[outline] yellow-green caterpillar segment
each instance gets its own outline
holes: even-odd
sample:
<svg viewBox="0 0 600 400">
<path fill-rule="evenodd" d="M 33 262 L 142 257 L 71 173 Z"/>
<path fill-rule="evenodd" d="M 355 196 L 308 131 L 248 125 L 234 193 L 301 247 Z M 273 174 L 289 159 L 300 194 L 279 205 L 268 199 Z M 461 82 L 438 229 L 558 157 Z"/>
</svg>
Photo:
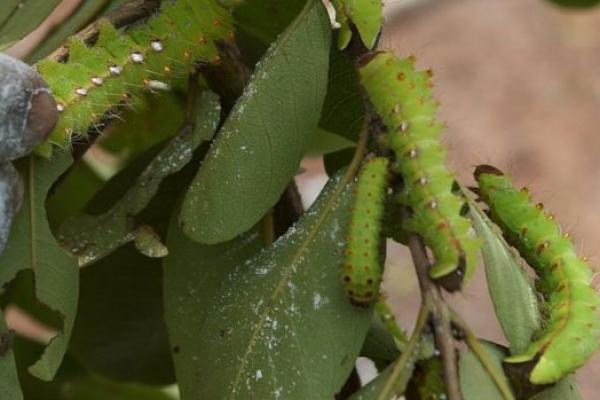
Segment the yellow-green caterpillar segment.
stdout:
<svg viewBox="0 0 600 400">
<path fill-rule="evenodd" d="M 381 221 L 384 214 L 384 206 L 389 175 L 388 171 L 389 159 L 382 157 L 376 157 L 365 162 L 358 177 L 355 190 L 355 196 L 346 249 L 346 258 L 343 268 L 343 286 L 352 303 L 359 306 L 368 306 L 377 298 L 382 274 L 382 261 L 380 256 L 381 234 Z"/>
<path fill-rule="evenodd" d="M 338 45 L 341 50 L 347 47 L 352 37 L 352 31 L 349 24 L 351 22 L 355 25 L 359 33 L 363 43 L 369 50 L 374 48 L 384 20 L 383 15 L 383 5 L 382 0 L 333 0 L 332 2 L 336 11 L 336 20 L 339 25 L 340 32 L 338 39 Z"/>
<path fill-rule="evenodd" d="M 89 127 L 99 122 L 106 111 L 122 103 L 131 103 L 144 92 L 168 90 L 175 81 L 186 77 L 196 62 L 220 62 L 216 42 L 233 38 L 232 20 L 228 10 L 220 5 L 216 0 L 180 0 L 175 1 L 163 1 L 160 12 L 140 25 L 126 32 L 119 31 L 108 21 L 100 21 L 98 38 L 93 46 L 87 46 L 81 39 L 73 38 L 68 42 L 69 58 L 65 63 L 46 58 L 37 64 L 37 68 L 54 94 L 60 116 L 58 123 L 51 137 L 52 141 L 60 145 L 66 145 L 73 134 L 85 134 Z"/>
<path fill-rule="evenodd" d="M 494 167 L 484 165 L 476 168 L 475 177 L 479 185 L 481 199 L 488 205 L 491 219 L 501 228 L 508 242 L 518 250 L 521 255 L 539 276 L 535 286 L 544 295 L 547 318 L 543 328 L 533 339 L 529 346 L 523 353 L 510 356 L 504 362 L 512 364 L 529 364 L 529 380 L 535 384 L 546 384 L 554 382 L 579 367 L 597 350 L 600 338 L 600 319 L 598 313 L 600 298 L 592 285 L 593 272 L 586 260 L 578 256 L 574 246 L 568 234 L 563 234 L 559 225 L 553 217 L 546 214 L 542 206 L 533 204 L 526 189 L 516 189 L 508 177 Z"/>
<path fill-rule="evenodd" d="M 445 166 L 446 152 L 439 141 L 444 126 L 436 120 L 437 104 L 431 93 L 431 72 L 415 70 L 414 58 L 399 59 L 390 52 L 378 52 L 367 55 L 361 62 L 360 74 L 362 84 L 374 108 L 385 126 L 384 142 L 392 151 L 397 159 L 392 169 L 402 175 L 403 187 L 396 197 L 399 203 L 410 210 L 410 218 L 402 223 L 404 230 L 419 234 L 433 253 L 435 260 L 430 272 L 431 277 L 437 280 L 448 290 L 458 290 L 474 271 L 477 261 L 477 252 L 480 242 L 475 236 L 471 221 L 460 214 L 466 200 L 452 190 L 456 178 Z"/>
</svg>

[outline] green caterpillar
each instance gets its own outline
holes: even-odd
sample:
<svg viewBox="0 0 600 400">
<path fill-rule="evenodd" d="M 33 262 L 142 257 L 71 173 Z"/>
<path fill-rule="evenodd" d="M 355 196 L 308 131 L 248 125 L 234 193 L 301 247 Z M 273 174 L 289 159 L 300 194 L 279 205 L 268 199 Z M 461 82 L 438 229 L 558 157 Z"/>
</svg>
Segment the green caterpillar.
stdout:
<svg viewBox="0 0 600 400">
<path fill-rule="evenodd" d="M 358 177 L 355 192 L 355 198 L 346 251 L 346 259 L 343 270 L 343 282 L 344 288 L 352 303 L 359 306 L 367 306 L 375 300 L 379 291 L 382 271 L 380 256 L 381 234 L 381 220 L 384 213 L 384 206 L 387 189 L 389 159 L 381 157 L 369 159 L 364 165 Z"/>
<path fill-rule="evenodd" d="M 220 62 L 219 53 L 216 42 L 222 40 L 230 40 L 233 36 L 231 16 L 216 0 L 181 0 L 177 1 L 163 1 L 160 13 L 148 19 L 146 23 L 123 33 L 117 30 L 107 21 L 100 21 L 98 39 L 90 48 L 80 39 L 74 38 L 68 43 L 69 53 L 68 61 L 64 63 L 46 59 L 37 64 L 37 68 L 55 96 L 60 117 L 50 140 L 62 146 L 69 141 L 74 134 L 84 134 L 89 127 L 99 123 L 106 111 L 124 102 L 130 104 L 139 96 L 148 91 L 168 90 L 173 82 L 186 77 L 196 62 Z"/>
<path fill-rule="evenodd" d="M 419 234 L 434 255 L 435 262 L 430 271 L 431 277 L 437 280 L 448 290 L 458 290 L 466 279 L 470 277 L 476 265 L 479 240 L 475 237 L 471 221 L 460 214 L 465 204 L 464 199 L 453 191 L 455 178 L 445 167 L 446 154 L 440 143 L 440 136 L 444 128 L 442 124 L 436 121 L 437 102 L 431 97 L 431 71 L 419 71 L 415 69 L 414 58 L 397 59 L 391 52 L 376 52 L 362 59 L 360 71 L 362 84 L 375 110 L 379 115 L 386 128 L 385 143 L 393 152 L 397 160 L 393 170 L 402 174 L 403 188 L 397 195 L 398 202 L 410 210 L 412 216 L 402 224 L 405 230 Z"/>
<path fill-rule="evenodd" d="M 511 364 L 531 363 L 529 379 L 533 384 L 545 384 L 554 382 L 582 365 L 598 347 L 600 336 L 600 320 L 598 314 L 600 298 L 591 283 L 593 272 L 585 260 L 577 256 L 574 245 L 567 234 L 562 234 L 560 227 L 552 216 L 546 214 L 541 205 L 532 205 L 527 189 L 517 190 L 505 175 L 494 167 L 483 165 L 476 168 L 475 177 L 479 185 L 480 196 L 489 207 L 491 219 L 500 226 L 508 242 L 518 250 L 522 256 L 538 275 L 537 288 L 545 296 L 548 319 L 543 329 L 523 353 L 510 356 L 505 362 Z"/>
<path fill-rule="evenodd" d="M 380 30 L 383 24 L 383 7 L 382 0 L 333 0 L 332 3 L 336 10 L 336 19 L 339 24 L 340 32 L 338 40 L 339 49 L 343 49 L 347 47 L 352 37 L 352 31 L 349 25 L 350 20 L 355 25 L 365 46 L 369 49 L 374 49 Z"/>
</svg>

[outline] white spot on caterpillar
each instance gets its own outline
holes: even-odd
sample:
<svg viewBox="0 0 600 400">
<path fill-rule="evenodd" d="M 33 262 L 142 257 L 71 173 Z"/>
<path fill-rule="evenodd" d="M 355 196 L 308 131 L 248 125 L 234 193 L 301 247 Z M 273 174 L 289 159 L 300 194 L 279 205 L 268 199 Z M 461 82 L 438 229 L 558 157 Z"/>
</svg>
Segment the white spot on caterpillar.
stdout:
<svg viewBox="0 0 600 400">
<path fill-rule="evenodd" d="M 75 93 L 80 96 L 87 96 L 88 94 L 88 90 L 86 88 L 80 87 L 78 88 L 76 88 Z"/>
<path fill-rule="evenodd" d="M 438 204 L 436 200 L 433 200 L 429 202 L 428 207 L 433 210 L 438 208 Z"/>
<path fill-rule="evenodd" d="M 130 55 L 131 59 L 134 63 L 138 63 L 139 64 L 144 62 L 144 56 L 142 53 L 138 52 L 135 52 Z"/>
<path fill-rule="evenodd" d="M 418 153 L 416 148 L 413 148 L 409 150 L 408 154 L 409 158 L 413 159 L 416 158 Z"/>
<path fill-rule="evenodd" d="M 58 112 L 62 112 L 61 113 L 65 110 L 65 106 L 63 104 L 59 103 L 57 103 L 56 107 Z"/>
<path fill-rule="evenodd" d="M 428 184 L 429 182 L 428 178 L 424 176 L 422 176 L 417 180 L 418 184 L 423 186 Z"/>
<path fill-rule="evenodd" d="M 116 76 L 121 74 L 123 70 L 124 69 L 120 66 L 116 65 L 111 65 L 110 67 L 109 65 L 109 70 L 110 74 Z"/>
<path fill-rule="evenodd" d="M 169 91 L 171 88 L 169 84 L 165 82 L 158 80 L 145 80 L 144 82 L 149 89 L 154 90 Z"/>
<path fill-rule="evenodd" d="M 401 109 L 401 108 L 400 104 L 396 104 L 395 106 L 394 104 L 393 110 L 392 108 L 393 113 L 400 113 Z"/>
<path fill-rule="evenodd" d="M 162 52 L 164 48 L 163 42 L 157 39 L 151 42 L 151 48 L 156 52 Z"/>
<path fill-rule="evenodd" d="M 411 124 L 407 121 L 403 121 L 400 125 L 400 130 L 401 132 L 405 132 L 409 129 L 410 125 Z"/>
<path fill-rule="evenodd" d="M 102 86 L 104 82 L 104 80 L 100 77 L 99 77 L 96 76 L 91 78 L 91 82 L 96 86 Z"/>
</svg>

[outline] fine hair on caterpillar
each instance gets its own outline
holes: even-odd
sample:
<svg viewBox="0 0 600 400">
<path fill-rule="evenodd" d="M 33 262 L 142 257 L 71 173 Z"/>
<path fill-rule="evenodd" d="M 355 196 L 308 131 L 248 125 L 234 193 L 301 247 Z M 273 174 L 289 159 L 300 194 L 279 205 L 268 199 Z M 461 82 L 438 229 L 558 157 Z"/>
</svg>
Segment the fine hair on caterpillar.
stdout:
<svg viewBox="0 0 600 400">
<path fill-rule="evenodd" d="M 453 190 L 455 178 L 445 167 L 446 151 L 441 145 L 440 138 L 445 126 L 436 120 L 438 103 L 432 96 L 431 70 L 422 71 L 416 70 L 414 56 L 399 60 L 391 52 L 379 51 L 364 55 L 359 61 L 362 86 L 365 90 L 372 106 L 385 126 L 383 144 L 395 154 L 395 161 L 391 168 L 393 172 L 402 176 L 402 189 L 395 194 L 399 204 L 410 210 L 410 217 L 402 223 L 402 229 L 419 234 L 434 256 L 434 263 L 429 274 L 449 291 L 458 290 L 474 270 L 479 242 L 475 237 L 471 221 L 460 213 L 466 200 Z"/>
<path fill-rule="evenodd" d="M 59 62 L 52 59 L 43 60 L 37 64 L 38 70 L 47 82 L 55 97 L 60 117 L 51 139 L 56 144 L 65 145 L 74 133 L 84 134 L 89 127 L 106 117 L 107 110 L 114 114 L 119 106 L 135 107 L 145 93 L 158 93 L 169 90 L 179 82 L 183 82 L 198 62 L 218 63 L 220 59 L 217 41 L 229 41 L 234 37 L 230 12 L 215 0 L 181 0 L 176 2 L 163 1 L 159 12 L 149 18 L 142 24 L 137 25 L 124 32 L 118 30 L 109 22 L 103 19 L 97 23 L 98 33 L 96 40 L 85 42 L 80 38 L 75 37 L 68 42 L 68 55 Z"/>
<path fill-rule="evenodd" d="M 583 364 L 597 350 L 600 337 L 600 320 L 598 314 L 600 307 L 600 299 L 592 284 L 593 272 L 585 258 L 579 256 L 569 234 L 563 232 L 554 217 L 546 212 L 542 204 L 533 202 L 528 189 L 516 189 L 509 178 L 496 168 L 488 165 L 476 167 L 474 175 L 479 187 L 479 196 L 488 205 L 490 218 L 500 227 L 508 243 L 517 249 L 522 257 L 537 274 L 536 287 L 543 298 L 545 321 L 541 330 L 534 337 L 526 350 L 519 354 L 514 354 L 505 360 L 508 367 L 525 373 L 532 384 L 547 384 L 555 382 Z"/>
</svg>

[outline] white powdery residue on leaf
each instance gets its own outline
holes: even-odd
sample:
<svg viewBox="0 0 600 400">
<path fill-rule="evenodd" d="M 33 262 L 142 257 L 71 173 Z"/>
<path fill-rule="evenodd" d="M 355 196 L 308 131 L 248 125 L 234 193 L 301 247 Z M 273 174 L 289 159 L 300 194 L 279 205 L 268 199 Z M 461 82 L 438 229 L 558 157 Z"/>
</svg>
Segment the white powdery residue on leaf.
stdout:
<svg viewBox="0 0 600 400">
<path fill-rule="evenodd" d="M 329 303 L 329 299 L 326 297 L 322 297 L 320 293 L 315 292 L 313 296 L 313 308 L 316 310 L 320 309 L 323 306 Z"/>
<path fill-rule="evenodd" d="M 262 379 L 263 375 L 262 376 L 262 372 L 259 368 L 259 370 L 256 370 L 255 374 L 255 378 L 257 382 L 259 380 Z"/>
</svg>

